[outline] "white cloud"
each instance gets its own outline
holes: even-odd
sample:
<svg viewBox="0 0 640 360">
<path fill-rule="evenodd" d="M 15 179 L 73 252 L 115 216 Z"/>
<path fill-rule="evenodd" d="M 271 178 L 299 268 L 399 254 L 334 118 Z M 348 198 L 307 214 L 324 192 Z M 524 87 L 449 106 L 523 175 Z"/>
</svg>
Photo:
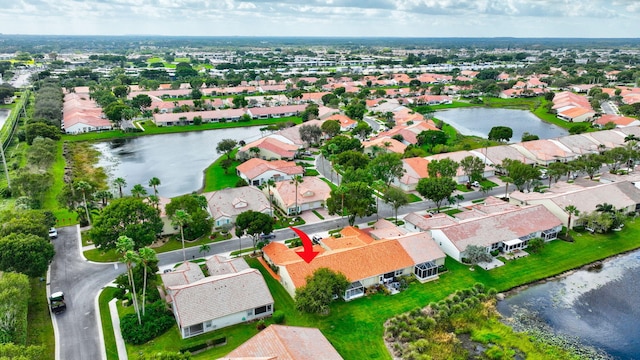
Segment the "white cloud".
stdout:
<svg viewBox="0 0 640 360">
<path fill-rule="evenodd" d="M 456 36 L 477 37 L 488 36 L 545 37 L 630 37 L 639 33 L 640 24 L 635 20 L 640 9 L 640 2 L 628 0 L 390 0 L 205 0 L 19 0 L 8 3 L 0 14 L 0 33 L 60 34 L 157 34 L 170 35 L 327 36 L 394 36 L 437 37 Z"/>
</svg>

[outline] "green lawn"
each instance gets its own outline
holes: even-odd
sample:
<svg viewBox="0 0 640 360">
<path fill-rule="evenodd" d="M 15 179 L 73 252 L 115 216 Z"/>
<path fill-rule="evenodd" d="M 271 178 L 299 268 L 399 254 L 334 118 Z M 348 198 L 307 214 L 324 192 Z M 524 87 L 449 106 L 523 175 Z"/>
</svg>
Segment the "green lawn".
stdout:
<svg viewBox="0 0 640 360">
<path fill-rule="evenodd" d="M 28 306 L 27 325 L 28 323 L 27 341 L 27 345 L 38 345 L 42 346 L 46 349 L 46 353 L 51 360 L 55 357 L 55 342 L 53 328 L 49 311 L 46 293 L 46 282 L 38 278 L 30 278 L 31 293 Z"/>
<path fill-rule="evenodd" d="M 331 189 L 331 190 L 335 190 L 339 187 L 330 181 L 330 180 L 323 177 L 319 178 L 326 183 L 328 184 Z"/>
<path fill-rule="evenodd" d="M 43 204 L 43 208 L 53 212 L 57 219 L 57 226 L 65 226 L 77 224 L 77 214 L 72 212 L 60 205 L 57 199 L 63 188 L 64 184 L 64 176 L 65 160 L 62 154 L 63 141 L 57 142 L 57 149 L 56 158 L 50 170 L 53 180 L 52 185 L 46 193 Z"/>
<path fill-rule="evenodd" d="M 110 300 L 114 298 L 119 291 L 116 287 L 107 287 L 100 293 L 99 300 L 99 308 L 102 325 L 107 358 L 107 360 L 118 360 L 117 347 L 115 340 L 115 336 L 108 304 Z"/>
<path fill-rule="evenodd" d="M 421 199 L 418 195 L 411 193 L 407 193 L 408 196 L 410 200 L 409 201 L 410 203 L 422 201 L 422 197 Z"/>
<path fill-rule="evenodd" d="M 233 165 L 225 172 L 221 165 L 222 161 L 226 158 L 226 155 L 222 155 L 212 164 L 205 170 L 203 192 L 209 192 L 231 187 L 235 187 L 236 183 L 241 179 L 236 173 L 236 167 L 241 163 L 236 160 L 233 161 Z M 231 159 L 235 159 L 238 149 L 234 149 L 230 155 Z"/>
</svg>

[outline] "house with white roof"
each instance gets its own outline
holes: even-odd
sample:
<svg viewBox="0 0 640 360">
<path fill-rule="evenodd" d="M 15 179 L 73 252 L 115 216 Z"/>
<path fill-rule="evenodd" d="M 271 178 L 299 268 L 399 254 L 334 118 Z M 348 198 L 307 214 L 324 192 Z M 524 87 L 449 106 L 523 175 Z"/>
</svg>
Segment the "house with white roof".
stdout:
<svg viewBox="0 0 640 360">
<path fill-rule="evenodd" d="M 555 142 L 548 140 L 542 139 L 538 140 L 528 141 L 510 145 L 515 148 L 525 156 L 535 161 L 541 165 L 549 165 L 550 163 L 560 161 L 565 162 L 573 160 L 577 158 L 578 154 L 573 153 L 570 149 L 561 143 Z"/>
<path fill-rule="evenodd" d="M 303 167 L 298 165 L 294 162 L 281 160 L 268 161 L 257 158 L 252 158 L 237 166 L 236 169 L 237 175 L 246 181 L 249 185 L 259 186 L 272 179 L 277 182 L 291 180 L 296 175 L 303 175 L 304 171 Z"/>
<path fill-rule="evenodd" d="M 197 264 L 189 262 L 182 263 L 181 267 L 187 267 L 184 271 L 179 267 L 174 271 L 161 274 L 166 292 L 166 298 L 171 307 L 183 339 L 195 336 L 207 332 L 244 322 L 262 318 L 272 314 L 274 302 L 264 279 L 258 270 L 249 268 L 246 264 L 238 265 L 245 260 L 230 260 L 227 265 L 218 257 L 212 264 L 213 268 L 219 268 L 224 269 L 214 275 L 205 277 L 201 269 Z M 179 271 L 184 274 L 178 276 Z"/>
<path fill-rule="evenodd" d="M 214 226 L 216 227 L 235 222 L 236 217 L 241 213 L 250 210 L 270 214 L 271 209 L 269 201 L 265 195 L 255 187 L 247 186 L 236 188 L 229 188 L 221 190 L 202 194 L 207 200 L 209 211 L 214 221 Z"/>
</svg>

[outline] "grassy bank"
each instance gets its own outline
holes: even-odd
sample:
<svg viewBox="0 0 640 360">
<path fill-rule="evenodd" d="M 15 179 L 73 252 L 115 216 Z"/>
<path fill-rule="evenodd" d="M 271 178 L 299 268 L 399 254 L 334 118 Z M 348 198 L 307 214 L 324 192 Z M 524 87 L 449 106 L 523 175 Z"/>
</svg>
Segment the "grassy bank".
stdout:
<svg viewBox="0 0 640 360">
<path fill-rule="evenodd" d="M 207 192 L 219 190 L 230 187 L 235 187 L 236 183 L 241 179 L 236 173 L 236 168 L 240 163 L 241 161 L 233 160 L 232 166 L 225 172 L 221 165 L 223 160 L 227 158 L 226 155 L 222 155 L 204 171 L 204 182 L 202 192 Z M 236 148 L 230 153 L 230 158 L 235 159 L 238 149 Z"/>
<path fill-rule="evenodd" d="M 105 345 L 107 360 L 118 360 L 117 346 L 116 344 L 114 330 L 112 323 L 112 318 L 110 313 L 108 304 L 115 296 L 120 291 L 114 287 L 107 287 L 100 293 L 99 300 L 99 306 L 100 316 L 102 324 L 104 341 Z"/>
<path fill-rule="evenodd" d="M 42 346 L 46 349 L 46 353 L 50 359 L 55 359 L 55 341 L 52 322 L 51 322 L 46 293 L 46 282 L 37 278 L 30 278 L 31 292 L 28 307 L 28 315 L 27 322 L 28 326 L 27 339 L 27 345 L 38 345 Z"/>
</svg>

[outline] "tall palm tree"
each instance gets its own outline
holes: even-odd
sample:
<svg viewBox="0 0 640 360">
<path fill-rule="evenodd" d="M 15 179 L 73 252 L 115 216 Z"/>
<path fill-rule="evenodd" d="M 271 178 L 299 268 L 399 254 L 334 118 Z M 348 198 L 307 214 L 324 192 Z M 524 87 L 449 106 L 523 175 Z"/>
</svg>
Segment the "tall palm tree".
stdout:
<svg viewBox="0 0 640 360">
<path fill-rule="evenodd" d="M 132 290 L 132 298 L 135 311 L 138 319 L 138 323 L 141 324 L 141 318 L 137 298 L 137 293 L 135 287 L 135 283 L 133 278 L 132 265 L 137 262 L 138 258 L 134 250 L 134 241 L 130 238 L 123 235 L 118 238 L 116 242 L 116 251 L 122 255 L 121 261 L 125 263 L 127 267 L 127 273 L 130 287 Z"/>
<path fill-rule="evenodd" d="M 108 200 L 113 198 L 113 193 L 109 190 L 98 190 L 94 195 L 95 197 L 100 199 L 102 207 L 106 207 Z"/>
<path fill-rule="evenodd" d="M 135 184 L 137 185 L 134 185 L 131 191 L 131 195 L 139 198 L 147 195 L 147 192 L 145 188 L 140 184 Z"/>
<path fill-rule="evenodd" d="M 183 261 L 186 261 L 185 245 L 184 241 L 184 231 L 183 233 L 184 226 L 191 222 L 191 218 L 190 214 L 186 211 L 181 209 L 177 209 L 171 218 L 173 226 L 178 226 L 180 229 L 182 245 Z"/>
<path fill-rule="evenodd" d="M 78 181 L 75 186 L 75 189 L 81 191 L 83 198 L 83 203 L 88 223 L 91 225 L 91 219 L 89 213 L 86 196 L 87 192 L 91 191 L 92 187 L 88 182 L 82 181 Z"/>
<path fill-rule="evenodd" d="M 596 206 L 596 210 L 597 212 L 606 213 L 615 213 L 616 209 L 615 208 L 612 204 L 607 203 L 603 203 L 601 204 L 597 204 Z"/>
<path fill-rule="evenodd" d="M 298 185 L 302 183 L 303 183 L 303 179 L 301 175 L 295 175 L 292 177 L 291 184 L 294 184 L 295 188 L 295 205 L 296 213 L 298 214 L 300 213 L 298 205 Z"/>
<path fill-rule="evenodd" d="M 146 293 L 147 287 L 147 273 L 150 263 L 157 260 L 157 257 L 155 251 L 148 247 L 144 247 L 139 249 L 138 254 L 139 252 L 139 262 L 143 265 L 144 269 L 143 283 L 142 302 L 142 315 L 145 316 Z"/>
<path fill-rule="evenodd" d="M 159 210 L 159 204 L 160 200 L 158 196 L 154 195 L 150 195 L 148 198 L 149 203 L 153 205 L 156 209 L 157 210 Z"/>
<path fill-rule="evenodd" d="M 271 188 L 275 188 L 275 180 L 271 179 L 270 178 L 267 182 L 267 189 L 269 197 L 270 209 L 270 214 L 273 218 L 273 212 L 272 208 L 273 202 L 273 194 L 271 190 Z"/>
<path fill-rule="evenodd" d="M 564 208 L 564 209 L 568 214 L 569 215 L 567 224 L 567 228 L 565 236 L 567 236 L 570 228 L 571 226 L 572 215 L 578 216 L 579 214 L 579 210 L 573 205 L 569 205 Z"/>
<path fill-rule="evenodd" d="M 153 188 L 154 192 L 154 195 L 158 196 L 157 186 L 161 185 L 161 183 L 160 179 L 156 177 L 152 177 L 149 181 L 148 185 Z"/>
<path fill-rule="evenodd" d="M 127 186 L 126 180 L 124 178 L 120 177 L 117 177 L 113 182 L 114 185 L 118 187 L 119 191 L 120 198 L 124 197 L 123 196 L 123 188 Z"/>
<path fill-rule="evenodd" d="M 510 177 L 506 176 L 502 178 L 503 182 L 505 182 L 506 186 L 505 187 L 505 199 L 508 195 L 508 188 L 510 183 L 513 183 L 513 179 Z"/>
</svg>

